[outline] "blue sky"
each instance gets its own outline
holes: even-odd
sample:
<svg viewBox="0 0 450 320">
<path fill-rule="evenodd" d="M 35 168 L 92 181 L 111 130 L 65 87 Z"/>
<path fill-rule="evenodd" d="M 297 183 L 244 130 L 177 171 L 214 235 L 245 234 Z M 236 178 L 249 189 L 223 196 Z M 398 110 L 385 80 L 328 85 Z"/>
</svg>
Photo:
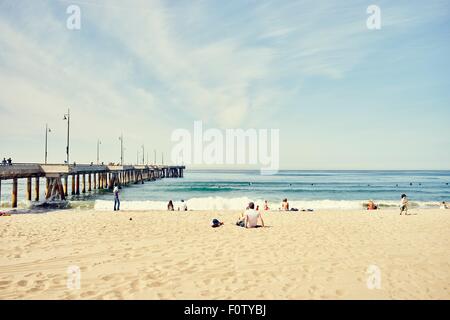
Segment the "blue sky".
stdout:
<svg viewBox="0 0 450 320">
<path fill-rule="evenodd" d="M 202 120 L 205 127 L 224 128 L 279 128 L 281 137 L 280 160 L 281 168 L 316 169 L 450 169 L 450 61 L 450 5 L 447 1 L 261 1 L 72 1 L 0 0 L 0 111 L 2 131 L 0 142 L 1 156 L 10 156 L 17 161 L 43 161 L 45 122 L 52 128 L 49 138 L 49 162 L 62 162 L 65 157 L 65 124 L 62 117 L 70 105 L 72 116 L 72 160 L 79 162 L 95 161 L 97 137 L 102 141 L 101 160 L 118 162 L 120 154 L 118 136 L 124 132 L 126 161 L 135 161 L 137 149 L 144 143 L 152 158 L 154 149 L 165 152 L 167 160 L 171 148 L 170 135 L 175 128 L 192 129 L 194 120 Z M 73 31 L 66 29 L 66 7 L 75 3 L 81 7 L 81 29 Z M 381 8 L 381 30 L 368 30 L 366 8 L 373 3 Z"/>
</svg>

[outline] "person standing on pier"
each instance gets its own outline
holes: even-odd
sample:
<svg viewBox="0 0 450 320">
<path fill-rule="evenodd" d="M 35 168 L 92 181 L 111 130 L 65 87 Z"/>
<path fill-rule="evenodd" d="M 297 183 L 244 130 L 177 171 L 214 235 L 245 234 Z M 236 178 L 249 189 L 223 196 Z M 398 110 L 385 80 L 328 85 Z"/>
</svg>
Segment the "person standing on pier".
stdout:
<svg viewBox="0 0 450 320">
<path fill-rule="evenodd" d="M 113 191 L 114 195 L 114 211 L 119 211 L 120 209 L 119 191 L 118 185 L 116 184 Z"/>
</svg>

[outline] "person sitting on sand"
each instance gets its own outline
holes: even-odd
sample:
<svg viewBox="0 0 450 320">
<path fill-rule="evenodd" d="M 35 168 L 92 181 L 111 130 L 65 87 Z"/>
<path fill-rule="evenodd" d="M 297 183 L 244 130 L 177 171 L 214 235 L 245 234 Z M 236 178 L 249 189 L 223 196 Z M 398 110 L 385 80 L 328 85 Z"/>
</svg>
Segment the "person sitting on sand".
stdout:
<svg viewBox="0 0 450 320">
<path fill-rule="evenodd" d="M 371 200 L 370 199 L 367 205 L 367 210 L 377 210 L 378 208 L 378 206 Z"/>
<path fill-rule="evenodd" d="M 245 225 L 245 214 L 244 212 L 241 212 L 238 217 L 238 219 L 236 223 L 237 227 L 238 226 L 244 227 Z M 249 206 L 247 206 L 245 210 L 245 212 L 248 210 L 249 210 Z"/>
<path fill-rule="evenodd" d="M 249 202 L 249 210 L 246 211 L 244 217 L 245 220 L 244 223 L 245 228 L 251 228 L 264 227 L 264 222 L 260 212 L 255 210 L 254 211 L 255 206 L 253 202 Z M 262 225 L 258 225 L 258 220 L 260 220 Z"/>
<path fill-rule="evenodd" d="M 263 209 L 264 207 L 264 211 L 266 211 L 270 210 L 268 205 L 268 201 L 266 200 L 265 199 L 264 205 Z"/>
<path fill-rule="evenodd" d="M 167 210 L 170 211 L 174 211 L 174 206 L 172 200 L 169 200 L 169 202 L 167 206 Z"/>
<path fill-rule="evenodd" d="M 188 209 L 186 204 L 183 199 L 182 201 L 181 199 L 181 204 L 182 202 L 181 206 L 181 210 L 184 211 L 188 211 Z"/>
<path fill-rule="evenodd" d="M 445 201 L 443 201 L 440 206 L 440 209 L 449 209 Z"/>
<path fill-rule="evenodd" d="M 250 211 L 250 203 L 252 203 L 251 201 L 247 206 L 244 212 L 241 212 L 238 217 L 238 219 L 236 223 L 237 226 L 245 227 L 245 214 L 249 209 Z"/>
<path fill-rule="evenodd" d="M 407 214 L 408 216 L 408 200 L 406 194 L 402 194 L 401 198 L 400 207 L 400 214 L 401 216 L 404 211 L 406 216 Z"/>
<path fill-rule="evenodd" d="M 287 198 L 286 198 L 284 199 L 283 200 L 281 205 L 282 207 L 281 209 L 284 211 L 289 211 L 289 204 Z"/>
</svg>

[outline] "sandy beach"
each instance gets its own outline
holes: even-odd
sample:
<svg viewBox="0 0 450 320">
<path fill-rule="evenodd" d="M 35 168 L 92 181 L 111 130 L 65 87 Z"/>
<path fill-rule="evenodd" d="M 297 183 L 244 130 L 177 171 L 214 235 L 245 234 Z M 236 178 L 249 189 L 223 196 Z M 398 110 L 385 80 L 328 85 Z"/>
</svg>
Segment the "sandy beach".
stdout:
<svg viewBox="0 0 450 320">
<path fill-rule="evenodd" d="M 122 211 L 118 213 L 81 210 L 70 210 L 39 214 L 17 215 L 0 218 L 0 299 L 450 299 L 450 210 L 416 210 L 409 216 L 399 216 L 397 210 L 384 210 L 376 212 L 356 211 L 325 211 L 289 213 L 271 212 L 263 214 L 267 227 L 258 229 L 244 229 L 234 225 L 238 212 L 233 211 L 211 212 L 204 211 L 174 212 L 153 211 L 143 212 Z M 67 287 L 68 269 L 71 265 L 80 267 L 80 289 Z M 370 265 L 380 269 L 380 288 L 369 289 L 367 285 Z M 210 228 L 210 222 L 214 217 L 224 221 L 225 225 L 219 228 Z"/>
</svg>

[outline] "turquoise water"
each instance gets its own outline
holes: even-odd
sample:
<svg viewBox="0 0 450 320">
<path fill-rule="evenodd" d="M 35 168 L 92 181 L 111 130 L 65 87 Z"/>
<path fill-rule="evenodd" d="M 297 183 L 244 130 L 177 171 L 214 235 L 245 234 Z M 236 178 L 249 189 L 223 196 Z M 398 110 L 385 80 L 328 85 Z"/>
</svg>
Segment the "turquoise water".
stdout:
<svg viewBox="0 0 450 320">
<path fill-rule="evenodd" d="M 333 208 L 350 209 L 361 208 L 367 199 L 372 199 L 383 207 L 397 206 L 402 193 L 406 193 L 414 206 L 432 207 L 443 201 L 450 201 L 450 171 L 303 171 L 299 170 L 281 171 L 276 175 L 262 176 L 259 171 L 244 170 L 240 171 L 206 170 L 199 171 L 186 170 L 183 179 L 164 179 L 122 188 L 121 192 L 122 208 L 131 210 L 164 209 L 169 200 L 174 200 L 177 206 L 182 198 L 186 201 L 190 209 L 241 209 L 249 201 L 254 201 L 261 205 L 264 200 L 269 200 L 272 208 L 277 209 L 282 198 L 288 198 L 292 207 L 317 209 L 322 208 Z M 88 195 L 70 198 L 74 207 L 91 207 L 95 205 L 96 209 L 110 209 L 112 198 L 111 192 L 103 191 Z M 3 181 L 2 196 L 4 202 L 9 197 L 7 181 Z M 24 189 L 22 183 L 18 190 Z"/>
</svg>

